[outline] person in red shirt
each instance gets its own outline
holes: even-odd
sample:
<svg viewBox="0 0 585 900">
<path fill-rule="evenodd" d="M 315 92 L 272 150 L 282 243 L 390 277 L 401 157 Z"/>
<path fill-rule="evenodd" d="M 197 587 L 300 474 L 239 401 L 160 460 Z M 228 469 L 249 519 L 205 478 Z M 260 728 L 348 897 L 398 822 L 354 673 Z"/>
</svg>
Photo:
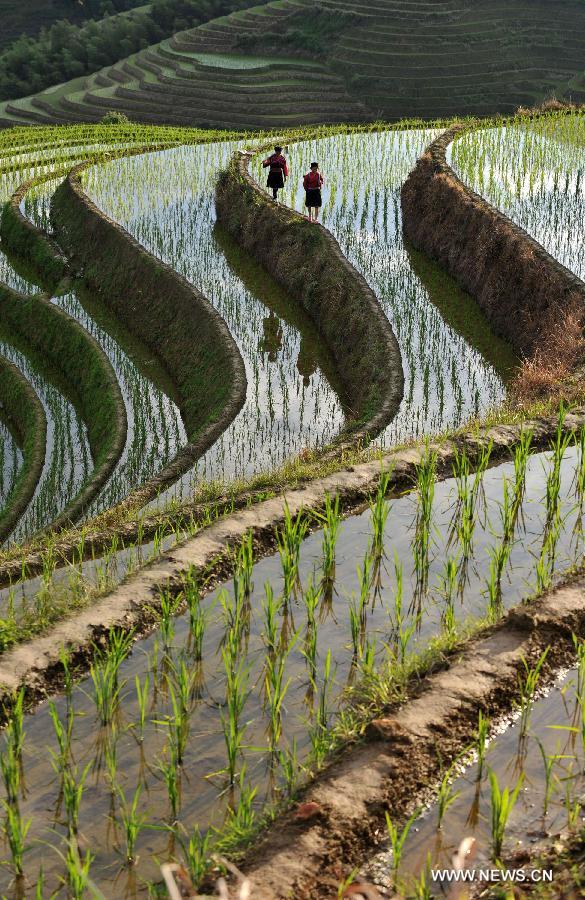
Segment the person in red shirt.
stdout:
<svg viewBox="0 0 585 900">
<path fill-rule="evenodd" d="M 273 154 L 263 161 L 263 168 L 269 168 L 267 185 L 272 191 L 274 200 L 278 200 L 278 190 L 284 188 L 285 180 L 289 173 L 287 162 L 282 153 L 282 147 L 277 145 Z"/>
<path fill-rule="evenodd" d="M 318 221 L 319 211 L 322 205 L 322 201 L 321 188 L 324 183 L 324 179 L 319 170 L 319 163 L 313 162 L 308 173 L 304 175 L 303 184 L 306 194 L 305 206 L 307 207 L 309 221 Z"/>
</svg>

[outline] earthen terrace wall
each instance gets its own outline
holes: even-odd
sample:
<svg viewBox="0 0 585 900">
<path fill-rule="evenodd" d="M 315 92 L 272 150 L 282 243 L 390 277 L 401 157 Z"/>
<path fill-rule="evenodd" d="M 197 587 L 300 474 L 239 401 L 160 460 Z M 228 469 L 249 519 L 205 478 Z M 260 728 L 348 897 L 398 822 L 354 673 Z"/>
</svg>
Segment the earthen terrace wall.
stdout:
<svg viewBox="0 0 585 900">
<path fill-rule="evenodd" d="M 553 331 L 564 327 L 569 315 L 574 316 L 582 326 L 585 322 L 585 283 L 556 260 L 530 235 L 462 182 L 446 161 L 447 148 L 464 126 L 458 125 L 445 132 L 434 141 L 418 161 L 402 188 L 402 212 L 404 233 L 413 245 L 433 258 L 467 291 L 474 297 L 486 315 L 495 332 L 507 340 L 526 358 L 538 352 L 546 355 L 552 352 L 549 342 Z"/>
</svg>

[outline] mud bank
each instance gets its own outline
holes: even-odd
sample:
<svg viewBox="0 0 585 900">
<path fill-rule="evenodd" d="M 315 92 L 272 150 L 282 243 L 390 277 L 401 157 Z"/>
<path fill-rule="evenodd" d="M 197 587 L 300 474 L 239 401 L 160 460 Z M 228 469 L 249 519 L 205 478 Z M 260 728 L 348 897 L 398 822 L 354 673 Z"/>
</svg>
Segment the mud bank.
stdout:
<svg viewBox="0 0 585 900">
<path fill-rule="evenodd" d="M 240 410 L 246 396 L 246 378 L 243 360 L 226 324 L 203 295 L 167 265 L 149 253 L 120 226 L 102 213 L 89 199 L 82 189 L 80 175 L 94 161 L 88 161 L 75 167 L 54 194 L 50 209 L 59 241 L 86 283 L 99 294 L 102 301 L 133 335 L 152 352 L 176 388 L 180 410 L 189 440 L 172 461 L 144 485 L 131 494 L 128 503 L 139 506 L 149 501 L 191 467 L 222 433 Z"/>
<path fill-rule="evenodd" d="M 403 186 L 401 199 L 404 232 L 413 245 L 437 261 L 477 302 L 496 332 L 511 343 L 522 356 L 531 357 L 541 353 L 544 362 L 553 362 L 554 344 L 551 339 L 555 332 L 566 327 L 570 319 L 575 319 L 582 328 L 585 323 L 585 283 L 556 260 L 526 232 L 461 181 L 446 161 L 447 148 L 464 126 L 458 125 L 445 132 L 430 145 Z"/>
<path fill-rule="evenodd" d="M 105 354 L 94 339 L 69 315 L 40 296 L 24 296 L 4 285 L 0 285 L 0 308 L 3 326 L 16 343 L 28 347 L 59 374 L 72 402 L 86 425 L 94 467 L 91 477 L 72 502 L 51 524 L 51 528 L 65 526 L 77 520 L 97 495 L 113 471 L 124 449 L 127 432 L 127 421 L 124 403 L 114 371 Z"/>
<path fill-rule="evenodd" d="M 216 189 L 216 202 L 218 221 L 246 251 L 254 257 L 303 309 L 310 316 L 333 359 L 349 401 L 350 422 L 341 440 L 350 436 L 353 442 L 371 439 L 389 423 L 397 412 L 403 397 L 404 381 L 400 351 L 392 329 L 375 296 L 364 279 L 345 257 L 332 234 L 320 224 L 309 224 L 305 218 L 292 210 L 271 202 L 248 173 L 250 154 L 237 153 L 226 171 L 220 174 Z"/>
<path fill-rule="evenodd" d="M 18 439 L 23 455 L 23 463 L 17 478 L 0 514 L 0 541 L 5 539 L 13 529 L 29 504 L 42 473 L 46 450 L 47 421 L 44 409 L 33 388 L 15 365 L 0 355 L 0 404 Z"/>
<path fill-rule="evenodd" d="M 252 882 L 252 894 L 267 900 L 318 900 L 336 896 L 339 883 L 375 851 L 385 839 L 385 814 L 388 810 L 394 822 L 405 819 L 428 797 L 429 787 L 438 783 L 445 769 L 465 747 L 473 743 L 480 709 L 494 722 L 519 698 L 518 679 L 524 660 L 532 664 L 548 645 L 552 645 L 547 661 L 549 674 L 574 658 L 573 635 L 585 635 L 585 577 L 581 575 L 568 584 L 532 602 L 512 609 L 502 622 L 440 662 L 439 668 L 417 684 L 410 684 L 408 700 L 399 706 L 389 707 L 382 718 L 373 720 L 366 728 L 363 741 L 345 750 L 329 769 L 304 791 L 298 809 L 277 819 L 239 865 Z"/>
</svg>

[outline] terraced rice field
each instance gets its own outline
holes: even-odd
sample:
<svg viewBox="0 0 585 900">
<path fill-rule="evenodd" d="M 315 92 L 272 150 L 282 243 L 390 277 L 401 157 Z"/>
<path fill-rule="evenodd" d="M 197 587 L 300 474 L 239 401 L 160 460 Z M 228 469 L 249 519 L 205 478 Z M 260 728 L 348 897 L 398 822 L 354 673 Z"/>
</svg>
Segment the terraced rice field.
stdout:
<svg viewBox="0 0 585 900">
<path fill-rule="evenodd" d="M 585 424 L 562 407 L 547 438 L 541 423 L 513 431 L 508 458 L 481 436 L 480 425 L 498 416 L 517 426 L 523 411 L 503 405 L 519 361 L 508 345 L 494 337 L 473 299 L 403 238 L 399 191 L 437 129 L 384 128 L 369 132 L 290 135 L 285 205 L 302 212 L 301 177 L 315 158 L 325 176 L 323 221 L 358 274 L 370 285 L 398 341 L 406 383 L 400 410 L 369 448 L 351 446 L 351 410 L 339 361 L 310 309 L 270 278 L 216 222 L 215 183 L 236 151 L 274 139 L 162 129 L 105 128 L 18 132 L 0 143 L 4 201 L 28 176 L 40 176 L 19 207 L 37 253 L 21 258 L 3 225 L 0 296 L 6 312 L 0 331 L 0 356 L 13 363 L 44 411 L 48 429 L 40 475 L 1 557 L 0 679 L 13 678 L 0 754 L 4 840 L 0 842 L 0 893 L 9 896 L 163 896 L 161 862 L 180 860 L 194 884 L 210 886 L 219 873 L 216 855 L 236 858 L 276 816 L 284 830 L 302 788 L 327 775 L 332 755 L 360 747 L 368 721 L 391 710 L 398 715 L 435 670 L 449 669 L 487 627 L 496 635 L 508 610 L 550 590 L 583 566 L 585 495 Z M 481 863 L 500 859 L 512 833 L 526 838 L 536 825 L 577 827 L 582 784 L 583 640 L 577 615 L 570 674 L 541 700 L 536 689 L 553 675 L 543 663 L 525 662 L 490 727 L 480 718 L 474 750 L 461 746 L 441 771 L 442 786 L 426 785 L 428 810 L 409 832 L 403 812 L 388 811 L 389 842 L 374 859 L 373 840 L 348 850 L 337 880 L 358 874 L 401 896 L 431 896 L 426 861 L 442 866 L 462 837 L 475 836 Z M 581 214 L 583 118 L 571 114 L 462 132 L 449 156 L 462 179 L 531 233 L 572 272 L 582 277 L 582 246 L 575 236 Z M 184 398 L 183 356 L 158 343 L 142 339 L 132 316 L 115 315 L 126 304 L 137 322 L 162 283 L 170 285 L 164 311 L 181 315 L 180 298 L 207 310 L 245 372 L 245 397 L 220 434 L 193 459 L 180 455 L 195 440 Z M 78 202 L 94 203 L 85 238 L 91 247 L 98 219 L 132 255 L 134 282 L 125 299 L 98 290 L 91 261 L 71 252 L 58 278 L 46 278 L 47 236 L 70 246 L 62 210 L 65 173 L 85 159 Z M 25 434 L 10 422 L 8 401 L 0 419 L 0 499 L 6 501 L 31 457 Z M 19 688 L 11 669 L 26 681 L 17 642 L 44 632 L 53 679 Z M 484 825 L 502 787 L 525 777 L 530 787 L 498 834 Z M 67 560 L 58 536 L 38 537 L 83 495 Z M 59 340 L 66 334 L 85 365 L 71 366 L 64 353 L 41 351 L 33 315 Z M 325 473 L 335 480 L 306 508 L 294 506 L 305 481 Z M 138 493 L 176 459 L 180 460 L 159 496 Z M 310 254 L 313 227 L 297 218 L 282 243 L 302 233 Z M 228 18 L 212 31 L 215 54 L 233 25 Z M 467 426 L 467 444 L 447 445 L 442 437 Z M 520 718 L 511 729 L 503 718 L 518 694 Z M 85 624 L 68 622 L 54 638 L 61 617 L 81 609 Z M 89 390 L 78 369 L 87 368 L 100 390 Z M 407 443 L 393 470 L 386 452 Z M 240 15 L 242 26 L 256 28 L 255 10 Z M 520 731 L 517 766 L 506 768 Z M 21 570 L 8 576 L 7 563 L 22 558 Z M 253 172 L 262 182 L 261 155 L 255 155 Z M 155 271 L 155 293 L 140 276 Z M 85 545 L 100 528 L 101 543 Z"/>
</svg>

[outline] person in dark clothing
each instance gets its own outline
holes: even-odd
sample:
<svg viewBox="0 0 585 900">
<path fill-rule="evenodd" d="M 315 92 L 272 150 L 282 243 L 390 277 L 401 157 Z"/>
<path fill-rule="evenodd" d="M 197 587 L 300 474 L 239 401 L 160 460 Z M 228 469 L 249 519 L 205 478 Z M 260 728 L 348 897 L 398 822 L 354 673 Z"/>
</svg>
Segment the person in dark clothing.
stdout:
<svg viewBox="0 0 585 900">
<path fill-rule="evenodd" d="M 282 155 L 282 146 L 275 146 L 275 152 L 263 161 L 263 168 L 269 168 L 267 185 L 272 191 L 274 200 L 278 200 L 278 191 L 284 187 L 285 179 L 289 173 L 286 158 Z"/>
<path fill-rule="evenodd" d="M 305 204 L 308 210 L 308 215 L 309 221 L 318 221 L 319 211 L 322 205 L 322 198 L 321 189 L 324 183 L 324 179 L 319 170 L 319 163 L 313 162 L 308 173 L 304 175 L 303 184 L 306 194 L 306 199 Z"/>
</svg>

